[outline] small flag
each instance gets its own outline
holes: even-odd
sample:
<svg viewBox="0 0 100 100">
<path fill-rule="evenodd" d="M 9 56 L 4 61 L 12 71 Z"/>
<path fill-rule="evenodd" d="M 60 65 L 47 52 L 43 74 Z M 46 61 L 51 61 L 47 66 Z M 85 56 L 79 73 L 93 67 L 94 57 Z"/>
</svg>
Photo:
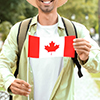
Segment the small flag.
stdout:
<svg viewBox="0 0 100 100">
<path fill-rule="evenodd" d="M 75 55 L 75 51 L 73 47 L 73 39 L 75 39 L 75 36 L 70 36 L 60 37 L 50 38 L 38 37 L 29 35 L 28 51 L 28 57 L 35 58 L 39 58 L 54 57 L 74 57 Z"/>
</svg>

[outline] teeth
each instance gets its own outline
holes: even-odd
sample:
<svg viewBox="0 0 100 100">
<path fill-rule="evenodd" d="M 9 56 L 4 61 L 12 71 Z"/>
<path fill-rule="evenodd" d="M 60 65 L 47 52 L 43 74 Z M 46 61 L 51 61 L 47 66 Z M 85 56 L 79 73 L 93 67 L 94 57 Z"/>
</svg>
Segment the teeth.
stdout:
<svg viewBox="0 0 100 100">
<path fill-rule="evenodd" d="M 45 1 L 42 3 L 48 4 L 51 2 L 49 1 Z"/>
</svg>

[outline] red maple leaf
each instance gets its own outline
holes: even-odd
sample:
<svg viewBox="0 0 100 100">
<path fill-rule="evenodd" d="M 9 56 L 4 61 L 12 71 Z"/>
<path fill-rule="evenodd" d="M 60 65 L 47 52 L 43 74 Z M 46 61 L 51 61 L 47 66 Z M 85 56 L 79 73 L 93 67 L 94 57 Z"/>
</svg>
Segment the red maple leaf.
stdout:
<svg viewBox="0 0 100 100">
<path fill-rule="evenodd" d="M 50 44 L 49 42 L 49 47 L 48 45 L 44 47 L 46 48 L 45 49 L 49 52 L 55 52 L 59 47 L 59 45 L 55 45 L 55 44 L 52 40 Z"/>
</svg>

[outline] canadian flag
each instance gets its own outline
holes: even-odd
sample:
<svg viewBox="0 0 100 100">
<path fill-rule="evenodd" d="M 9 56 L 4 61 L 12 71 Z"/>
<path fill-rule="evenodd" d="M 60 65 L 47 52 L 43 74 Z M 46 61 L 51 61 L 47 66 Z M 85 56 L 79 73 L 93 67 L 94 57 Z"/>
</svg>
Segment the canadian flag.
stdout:
<svg viewBox="0 0 100 100">
<path fill-rule="evenodd" d="M 70 36 L 60 37 L 50 38 L 38 37 L 29 35 L 28 51 L 28 57 L 35 58 L 39 58 L 54 57 L 74 57 L 75 53 L 75 51 L 73 47 L 73 39 L 75 39 L 75 36 Z"/>
</svg>

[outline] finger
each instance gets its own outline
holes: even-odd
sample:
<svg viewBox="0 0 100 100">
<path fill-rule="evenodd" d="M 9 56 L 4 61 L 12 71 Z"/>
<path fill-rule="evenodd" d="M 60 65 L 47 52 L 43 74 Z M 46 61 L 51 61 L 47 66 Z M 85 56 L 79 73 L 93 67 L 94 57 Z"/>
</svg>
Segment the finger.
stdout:
<svg viewBox="0 0 100 100">
<path fill-rule="evenodd" d="M 25 91 L 23 95 L 23 93 L 19 93 L 15 91 L 11 92 L 16 95 L 28 96 L 30 93 L 30 91 L 28 94 L 28 91 L 25 95 Z"/>
<path fill-rule="evenodd" d="M 90 52 L 90 48 L 85 45 L 83 46 L 74 46 L 75 50 L 84 50 Z"/>
<path fill-rule="evenodd" d="M 20 95 L 22 95 L 26 96 L 30 94 L 30 92 L 27 92 L 18 88 L 12 86 L 11 88 L 12 92 L 12 93 Z"/>
<path fill-rule="evenodd" d="M 87 41 L 89 44 L 90 42 L 89 41 L 83 38 L 77 38 L 72 41 L 76 42 Z"/>
<path fill-rule="evenodd" d="M 29 88 L 31 87 L 29 83 L 28 83 L 23 80 L 17 79 L 14 81 L 20 84 L 24 84 L 23 85 Z"/>
<path fill-rule="evenodd" d="M 19 95 L 19 94 L 15 92 L 12 94 L 18 95 Z M 28 95 L 21 95 L 23 96 L 27 96 L 28 98 Z"/>
<path fill-rule="evenodd" d="M 75 46 L 87 46 L 88 48 L 92 48 L 91 47 L 90 43 L 89 43 L 85 41 L 81 42 L 77 42 L 72 44 Z"/>
<path fill-rule="evenodd" d="M 25 91 L 28 92 L 32 91 L 31 90 L 31 89 L 27 87 L 22 84 L 18 83 L 16 81 L 12 83 L 11 86 L 12 86 Z"/>
<path fill-rule="evenodd" d="M 79 55 L 82 54 L 87 55 L 85 56 L 89 55 L 89 52 L 85 50 L 81 49 L 82 50 L 76 50 L 76 51 Z"/>
<path fill-rule="evenodd" d="M 86 47 L 91 48 L 91 46 L 89 42 L 85 40 L 83 41 L 77 41 L 76 43 L 76 41 L 72 44 L 75 46 L 88 46 Z"/>
</svg>

